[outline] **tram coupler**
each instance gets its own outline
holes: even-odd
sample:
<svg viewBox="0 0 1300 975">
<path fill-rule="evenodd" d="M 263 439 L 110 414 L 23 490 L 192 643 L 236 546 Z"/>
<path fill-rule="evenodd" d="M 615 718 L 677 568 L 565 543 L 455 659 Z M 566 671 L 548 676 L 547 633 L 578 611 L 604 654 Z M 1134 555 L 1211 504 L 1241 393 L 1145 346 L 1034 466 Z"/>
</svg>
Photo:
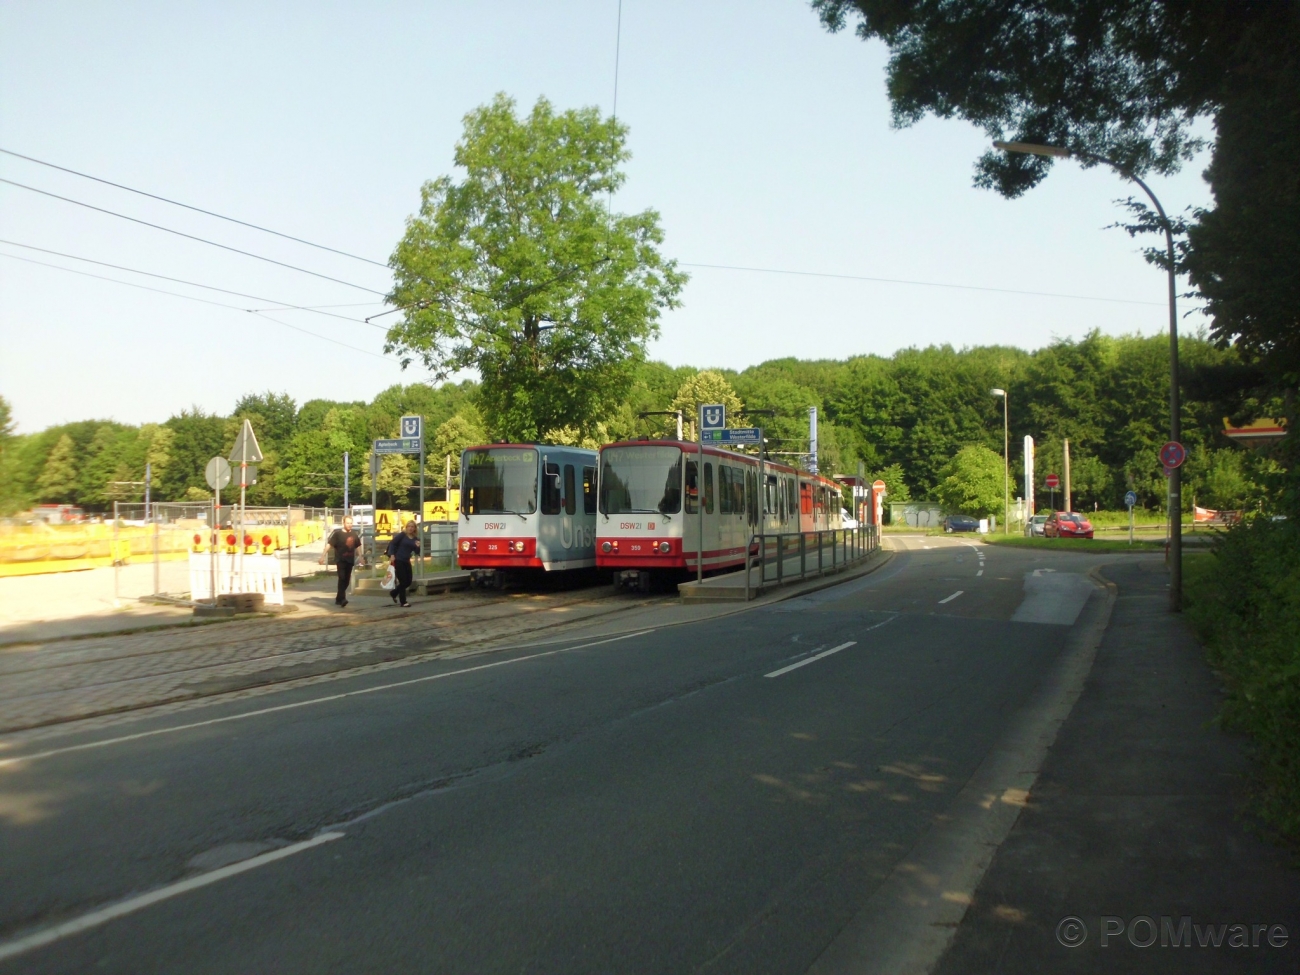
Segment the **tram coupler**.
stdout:
<svg viewBox="0 0 1300 975">
<path fill-rule="evenodd" d="M 504 589 L 507 581 L 506 574 L 495 568 L 479 568 L 470 570 L 470 588 L 483 588 Z"/>
<path fill-rule="evenodd" d="M 626 588 L 630 590 L 645 593 L 650 592 L 651 582 L 650 572 L 642 570 L 619 570 L 614 573 L 614 585 L 618 588 Z"/>
</svg>

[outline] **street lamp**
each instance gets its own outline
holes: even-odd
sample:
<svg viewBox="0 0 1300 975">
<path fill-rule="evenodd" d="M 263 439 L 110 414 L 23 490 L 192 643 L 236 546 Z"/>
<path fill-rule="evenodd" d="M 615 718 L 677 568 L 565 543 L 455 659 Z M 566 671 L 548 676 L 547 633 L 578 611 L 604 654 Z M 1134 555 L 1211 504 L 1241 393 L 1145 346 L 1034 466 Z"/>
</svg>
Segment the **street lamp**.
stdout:
<svg viewBox="0 0 1300 975">
<path fill-rule="evenodd" d="M 995 388 L 989 391 L 993 396 L 1002 398 L 1004 407 L 1004 534 L 1009 534 L 1009 397 L 1006 390 L 999 388 Z"/>
<path fill-rule="evenodd" d="M 1057 158 L 1078 158 L 1086 161 L 1106 164 L 1124 178 L 1136 183 L 1148 196 L 1158 213 L 1166 237 L 1167 255 L 1170 355 L 1170 440 L 1181 442 L 1178 338 L 1176 310 L 1176 271 L 1172 227 L 1162 205 L 1145 182 L 1124 166 L 1096 154 L 1053 146 L 1028 143 L 995 141 L 995 147 L 1010 152 Z M 1170 562 L 1170 608 L 1174 613 L 1181 610 L 1182 583 L 1181 534 L 1181 468 L 1175 467 L 1169 471 L 1170 515 L 1171 530 L 1169 550 Z"/>
</svg>

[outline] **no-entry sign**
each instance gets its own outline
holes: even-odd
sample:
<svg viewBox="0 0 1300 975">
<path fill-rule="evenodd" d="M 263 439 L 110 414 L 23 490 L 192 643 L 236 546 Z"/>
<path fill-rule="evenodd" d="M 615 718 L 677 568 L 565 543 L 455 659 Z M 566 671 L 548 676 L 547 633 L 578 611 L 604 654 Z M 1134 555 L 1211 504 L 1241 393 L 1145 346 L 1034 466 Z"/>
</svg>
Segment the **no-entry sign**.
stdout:
<svg viewBox="0 0 1300 975">
<path fill-rule="evenodd" d="M 1047 474 L 1045 480 L 1045 485 L 1050 489 L 1056 489 L 1060 483 L 1058 475 L 1054 474 Z"/>
</svg>

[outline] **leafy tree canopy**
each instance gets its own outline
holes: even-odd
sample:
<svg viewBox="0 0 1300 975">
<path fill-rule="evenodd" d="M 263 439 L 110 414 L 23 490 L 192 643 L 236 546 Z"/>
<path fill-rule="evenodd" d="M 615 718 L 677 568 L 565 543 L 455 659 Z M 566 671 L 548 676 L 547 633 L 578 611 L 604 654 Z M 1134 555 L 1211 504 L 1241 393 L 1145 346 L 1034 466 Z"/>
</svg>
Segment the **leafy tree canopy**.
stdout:
<svg viewBox="0 0 1300 975">
<path fill-rule="evenodd" d="M 961 449 L 944 469 L 935 493 L 948 511 L 984 517 L 992 513 L 1001 513 L 1004 506 L 1004 460 L 989 448 L 979 445 L 972 445 Z"/>
<path fill-rule="evenodd" d="M 473 367 L 481 377 L 480 404 L 491 433 L 510 439 L 531 440 L 568 425 L 584 431 L 616 412 L 663 309 L 675 307 L 686 276 L 658 252 L 664 238 L 656 211 L 612 215 L 608 202 L 625 178 L 619 167 L 627 158 L 626 127 L 590 108 L 557 113 L 544 97 L 521 119 L 511 98 L 502 95 L 467 115 L 454 160 L 466 173 L 459 183 L 446 175 L 423 185 L 421 206 L 391 258 L 396 282 L 390 299 L 404 310 L 403 320 L 390 331 L 386 347 L 406 365 L 418 358 L 439 378 Z"/>
</svg>

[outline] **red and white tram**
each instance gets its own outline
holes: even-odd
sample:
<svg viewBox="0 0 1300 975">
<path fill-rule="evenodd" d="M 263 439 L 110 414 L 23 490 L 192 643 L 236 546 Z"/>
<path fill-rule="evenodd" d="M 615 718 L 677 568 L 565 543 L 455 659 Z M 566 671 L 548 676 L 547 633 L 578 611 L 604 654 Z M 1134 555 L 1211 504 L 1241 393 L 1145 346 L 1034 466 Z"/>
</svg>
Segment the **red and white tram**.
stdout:
<svg viewBox="0 0 1300 975">
<path fill-rule="evenodd" d="M 470 570 L 473 584 L 502 585 L 508 575 L 574 570 L 595 567 L 596 451 L 572 447 L 537 444 L 496 444 L 465 449 L 461 462 L 461 499 L 458 534 L 458 565 Z"/>
<path fill-rule="evenodd" d="M 759 532 L 760 494 L 764 535 L 841 528 L 841 489 L 834 481 L 782 464 L 765 461 L 762 466 L 763 491 L 759 490 L 759 458 L 708 445 L 677 441 L 646 440 L 611 443 L 600 450 L 596 531 L 596 562 L 598 569 L 615 571 L 615 582 L 647 589 L 653 575 L 683 577 L 697 570 L 701 548 L 704 572 L 742 567 L 750 539 Z M 699 468 L 702 459 L 703 516 L 700 511 Z"/>
</svg>

